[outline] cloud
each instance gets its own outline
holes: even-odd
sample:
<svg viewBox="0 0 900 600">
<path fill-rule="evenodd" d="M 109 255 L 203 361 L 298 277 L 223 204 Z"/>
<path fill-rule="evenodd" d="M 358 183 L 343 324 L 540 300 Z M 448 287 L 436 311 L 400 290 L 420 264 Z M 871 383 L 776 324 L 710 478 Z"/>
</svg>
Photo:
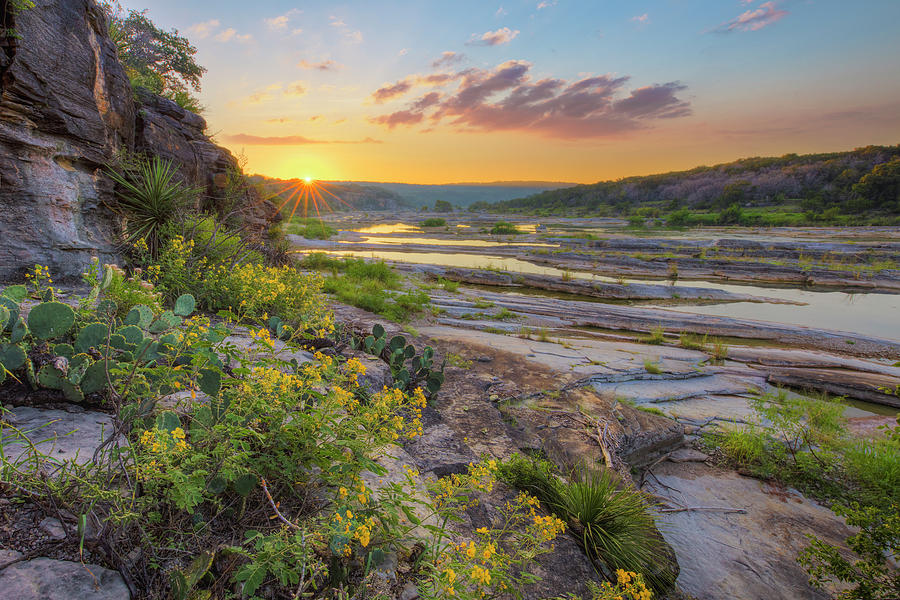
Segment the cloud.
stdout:
<svg viewBox="0 0 900 600">
<path fill-rule="evenodd" d="M 334 16 L 330 16 L 330 26 L 340 29 L 345 39 L 346 40 L 351 43 L 361 43 L 363 40 L 363 35 L 361 31 L 352 29 L 346 24 L 344 20 Z"/>
<path fill-rule="evenodd" d="M 630 20 L 641 25 L 646 25 L 649 21 L 649 17 L 647 13 L 642 14 L 637 16 L 632 17 Z"/>
<path fill-rule="evenodd" d="M 486 32 L 479 37 L 475 36 L 466 44 L 468 45 L 495 46 L 506 44 L 513 40 L 520 32 L 519 30 L 510 30 L 507 26 L 493 31 Z"/>
<path fill-rule="evenodd" d="M 712 30 L 721 33 L 726 33 L 734 31 L 754 31 L 759 30 L 778 21 L 788 15 L 788 11 L 777 8 L 775 2 L 770 1 L 762 3 L 757 9 L 749 9 L 734 19 L 723 24 Z"/>
<path fill-rule="evenodd" d="M 205 39 L 215 30 L 220 26 L 220 21 L 216 19 L 211 20 L 195 24 L 191 26 L 187 29 L 188 34 L 193 37 L 199 39 Z"/>
<path fill-rule="evenodd" d="M 302 11 L 296 8 L 288 11 L 285 14 L 270 18 L 263 19 L 265 23 L 271 30 L 283 30 L 287 29 L 289 23 L 293 16 L 299 15 Z M 293 33 L 300 31 L 295 29 Z"/>
<path fill-rule="evenodd" d="M 411 75 L 394 83 L 387 83 L 373 92 L 371 96 L 372 100 L 375 104 L 382 104 L 389 101 L 404 95 L 415 87 L 439 87 L 447 84 L 459 78 L 462 74 L 444 73 L 434 73 L 426 75 Z"/>
<path fill-rule="evenodd" d="M 268 124 L 287 124 L 297 122 L 293 119 L 287 118 L 281 117 L 283 118 L 274 118 L 266 119 L 264 122 Z"/>
<path fill-rule="evenodd" d="M 253 40 L 252 34 L 238 34 L 234 28 L 229 28 L 222 31 L 215 36 L 216 41 L 223 42 L 235 41 L 239 43 L 247 43 Z"/>
<path fill-rule="evenodd" d="M 464 54 L 457 53 L 452 51 L 444 51 L 440 57 L 434 60 L 431 65 L 433 69 L 437 69 L 453 65 L 462 61 L 466 58 Z"/>
<path fill-rule="evenodd" d="M 343 68 L 343 66 L 331 59 L 318 62 L 311 62 L 304 59 L 297 64 L 298 68 L 309 70 L 330 71 L 334 71 Z"/>
<path fill-rule="evenodd" d="M 495 13 L 495 18 L 499 18 L 500 17 L 508 15 L 508 11 L 504 9 L 505 8 L 501 5 L 497 10 Z"/>
<path fill-rule="evenodd" d="M 557 4 L 557 0 L 541 0 L 537 5 L 537 9 L 540 10 L 554 6 Z"/>
<path fill-rule="evenodd" d="M 649 85 L 627 90 L 628 77 L 588 76 L 572 81 L 555 78 L 532 79 L 530 73 L 532 65 L 525 61 L 511 60 L 490 69 L 471 68 L 448 76 L 459 82 L 452 91 L 442 93 L 433 91 L 413 100 L 404 109 L 369 118 L 371 122 L 393 129 L 400 126 L 419 125 L 427 120 L 431 125 L 448 124 L 464 131 L 518 131 L 546 137 L 573 139 L 610 137 L 650 127 L 654 121 L 684 117 L 691 114 L 690 103 L 678 97 L 687 87 L 677 82 Z"/>
<path fill-rule="evenodd" d="M 307 92 L 304 82 L 300 81 L 296 81 L 292 83 L 287 85 L 284 90 L 284 96 L 299 97 L 305 95 Z"/>
<path fill-rule="evenodd" d="M 398 52 L 398 56 L 402 56 L 406 55 L 409 51 L 409 49 L 407 48 L 403 48 Z"/>
<path fill-rule="evenodd" d="M 410 79 L 405 79 L 392 84 L 386 84 L 372 93 L 372 99 L 376 104 L 380 104 L 405 94 L 413 87 L 414 81 Z"/>
<path fill-rule="evenodd" d="M 235 143 L 251 145 L 292 146 L 299 145 L 322 144 L 379 144 L 384 142 L 369 137 L 359 140 L 323 140 L 308 138 L 304 136 L 297 135 L 283 136 L 259 136 L 241 133 L 225 136 L 230 141 Z"/>
</svg>

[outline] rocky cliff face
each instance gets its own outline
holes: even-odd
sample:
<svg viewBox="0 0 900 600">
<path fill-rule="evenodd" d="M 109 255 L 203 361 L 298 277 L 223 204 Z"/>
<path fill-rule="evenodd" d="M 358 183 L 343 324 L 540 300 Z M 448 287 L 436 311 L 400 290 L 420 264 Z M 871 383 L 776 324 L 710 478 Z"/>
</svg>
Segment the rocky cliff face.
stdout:
<svg viewBox="0 0 900 600">
<path fill-rule="evenodd" d="M 114 201 L 112 182 L 103 174 L 103 167 L 121 150 L 147 152 L 178 160 L 186 179 L 207 191 L 207 205 L 213 205 L 224 189 L 227 170 L 237 165 L 233 156 L 204 136 L 205 121 L 170 101 L 147 94 L 136 102 L 128 78 L 106 33 L 106 19 L 93 0 L 38 0 L 35 7 L 19 14 L 14 25 L 22 39 L 0 39 L 0 279 L 15 278 L 36 263 L 48 265 L 56 276 L 67 277 L 77 276 L 94 255 L 106 260 L 117 260 L 115 218 L 108 205 Z M 256 196 L 249 198 L 247 222 L 260 233 L 274 214 L 273 207 Z"/>
</svg>

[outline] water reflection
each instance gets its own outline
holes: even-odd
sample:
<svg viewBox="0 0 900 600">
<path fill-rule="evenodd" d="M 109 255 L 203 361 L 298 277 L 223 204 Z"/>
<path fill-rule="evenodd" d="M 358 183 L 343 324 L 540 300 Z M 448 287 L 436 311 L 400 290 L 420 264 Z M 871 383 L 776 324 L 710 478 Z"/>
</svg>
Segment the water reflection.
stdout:
<svg viewBox="0 0 900 600">
<path fill-rule="evenodd" d="M 677 308 L 661 305 L 655 308 L 709 315 L 776 322 L 822 329 L 845 331 L 900 341 L 900 295 L 859 293 L 830 292 L 701 281 L 681 281 L 678 285 L 708 289 L 719 289 L 732 292 L 802 302 L 805 306 L 743 302 L 699 306 L 685 305 Z M 664 284 L 663 281 L 612 278 L 583 272 L 565 271 L 551 267 L 537 265 L 515 258 L 480 254 L 385 251 L 357 252 L 347 250 L 330 252 L 335 255 L 353 255 L 401 262 L 465 268 L 474 268 L 523 273 L 573 277 L 581 279 L 609 282 Z"/>
</svg>

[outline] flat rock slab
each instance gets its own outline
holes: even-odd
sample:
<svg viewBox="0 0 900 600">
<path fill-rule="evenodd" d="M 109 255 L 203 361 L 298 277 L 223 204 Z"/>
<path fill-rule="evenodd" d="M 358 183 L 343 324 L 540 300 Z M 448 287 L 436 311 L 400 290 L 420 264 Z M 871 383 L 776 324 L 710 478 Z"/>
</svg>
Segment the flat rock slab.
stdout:
<svg viewBox="0 0 900 600">
<path fill-rule="evenodd" d="M 682 590 L 701 600 L 720 600 L 724 598 L 736 598 L 776 600 L 805 600 L 831 597 L 807 585 L 807 575 L 795 560 L 799 552 L 808 545 L 806 534 L 813 534 L 835 545 L 854 533 L 831 511 L 793 490 L 778 489 L 758 480 L 696 462 L 664 463 L 654 466 L 654 474 L 666 488 L 650 480 L 645 488 L 682 506 L 697 507 L 728 507 L 746 510 L 745 514 L 708 511 L 692 511 L 663 514 L 658 520 L 661 531 L 676 553 L 681 570 L 678 583 Z"/>
<path fill-rule="evenodd" d="M 0 571 L 0 598 L 13 600 L 129 600 L 131 596 L 127 586 L 119 573 L 96 565 L 84 565 L 75 562 L 55 560 L 48 558 L 38 558 L 15 563 Z"/>
<path fill-rule="evenodd" d="M 760 378 L 758 382 L 752 378 L 748 378 L 720 375 L 709 375 L 682 379 L 635 380 L 615 382 L 592 382 L 593 387 L 602 395 L 625 398 L 638 404 L 672 403 L 691 398 L 715 395 L 731 395 L 746 394 L 750 388 L 760 389 L 765 387 L 765 381 Z"/>
<path fill-rule="evenodd" d="M 92 411 L 86 411 L 73 404 L 69 410 L 45 409 L 34 407 L 14 407 L 9 409 L 8 421 L 26 435 L 39 451 L 54 460 L 62 461 L 73 460 L 80 464 L 91 461 L 94 451 L 113 429 L 112 418 L 108 414 Z M 29 445 L 23 440 L 14 438 L 11 430 L 7 429 L 3 431 L 4 439 L 4 450 L 9 461 L 14 463 L 30 451 Z"/>
</svg>

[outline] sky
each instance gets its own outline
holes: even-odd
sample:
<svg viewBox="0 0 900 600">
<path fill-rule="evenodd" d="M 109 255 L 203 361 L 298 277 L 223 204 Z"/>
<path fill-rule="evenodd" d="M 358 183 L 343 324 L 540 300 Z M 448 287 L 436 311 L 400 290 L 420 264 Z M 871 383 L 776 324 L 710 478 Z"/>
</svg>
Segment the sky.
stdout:
<svg viewBox="0 0 900 600">
<path fill-rule="evenodd" d="M 214 140 L 247 159 L 246 171 L 283 178 L 428 183 L 514 181 L 588 182 L 684 169 L 754 156 L 847 150 L 869 144 L 900 144 L 900 0 L 505 0 L 300 2 L 287 0 L 125 0 L 127 9 L 146 9 L 156 25 L 185 34 L 197 48 L 197 61 L 208 69 L 199 95 Z"/>
</svg>

